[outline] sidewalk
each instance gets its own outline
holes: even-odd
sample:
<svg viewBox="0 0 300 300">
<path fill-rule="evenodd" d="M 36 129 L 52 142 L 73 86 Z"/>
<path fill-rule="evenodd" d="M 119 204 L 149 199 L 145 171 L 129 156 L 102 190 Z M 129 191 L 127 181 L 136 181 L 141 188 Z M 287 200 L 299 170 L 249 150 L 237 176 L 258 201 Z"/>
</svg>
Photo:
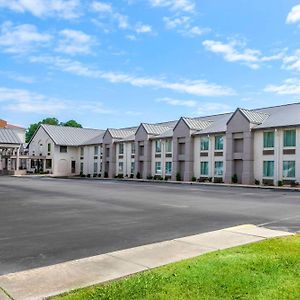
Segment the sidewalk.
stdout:
<svg viewBox="0 0 300 300">
<path fill-rule="evenodd" d="M 198 256 L 205 253 L 237 246 L 260 241 L 268 238 L 285 236 L 293 234 L 287 232 L 277 231 L 248 224 L 224 229 L 212 232 L 185 237 L 167 241 L 114 252 L 72 261 L 46 267 L 0 276 L 0 300 L 6 300 L 10 299 L 21 300 L 29 300 L 42 299 L 78 288 L 92 285 L 112 280 L 181 260 Z M 1 291 L 1 287 L 10 297 L 10 298 Z"/>
</svg>

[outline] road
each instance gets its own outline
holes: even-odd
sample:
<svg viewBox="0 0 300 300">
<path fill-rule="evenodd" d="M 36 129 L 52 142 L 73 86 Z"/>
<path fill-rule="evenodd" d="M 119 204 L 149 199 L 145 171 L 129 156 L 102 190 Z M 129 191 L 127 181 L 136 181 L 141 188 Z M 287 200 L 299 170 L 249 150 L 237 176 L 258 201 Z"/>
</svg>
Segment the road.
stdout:
<svg viewBox="0 0 300 300">
<path fill-rule="evenodd" d="M 208 186 L 161 184 L 107 181 L 81 179 L 21 178 L 7 177 L 1 176 L 0 181 L 0 275 L 85 257 L 156 242 L 248 223 L 265 226 L 271 228 L 296 232 L 300 231 L 300 193 L 257 189 Z"/>
</svg>

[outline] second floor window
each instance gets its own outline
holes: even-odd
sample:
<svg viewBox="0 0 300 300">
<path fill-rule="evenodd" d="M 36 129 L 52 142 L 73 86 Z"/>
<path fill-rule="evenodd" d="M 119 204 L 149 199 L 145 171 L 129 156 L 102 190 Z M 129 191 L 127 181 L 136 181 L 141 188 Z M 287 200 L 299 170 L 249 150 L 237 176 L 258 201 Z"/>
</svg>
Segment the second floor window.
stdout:
<svg viewBox="0 0 300 300">
<path fill-rule="evenodd" d="M 223 150 L 223 136 L 215 136 L 215 150 Z"/>
<path fill-rule="evenodd" d="M 121 143 L 119 145 L 119 154 L 122 154 L 120 155 L 124 154 L 124 145 L 125 144 Z"/>
<path fill-rule="evenodd" d="M 271 132 L 264 132 L 264 148 L 273 148 L 274 146 L 274 131 L 269 131 Z"/>
<path fill-rule="evenodd" d="M 48 152 L 51 152 L 51 143 L 48 143 L 48 147 L 47 145 L 48 149 Z"/>
<path fill-rule="evenodd" d="M 80 156 L 84 156 L 84 147 L 81 147 L 80 150 Z"/>
<path fill-rule="evenodd" d="M 133 143 L 135 142 L 131 143 L 131 153 L 134 154 L 135 154 L 135 143 Z"/>
<path fill-rule="evenodd" d="M 201 137 L 200 143 L 201 149 L 201 151 L 208 151 L 209 149 L 209 138 L 207 137 Z"/>
<path fill-rule="evenodd" d="M 99 147 L 98 146 L 94 146 L 94 156 L 98 156 L 99 152 Z"/>
<path fill-rule="evenodd" d="M 161 141 L 160 140 L 156 140 L 155 143 L 155 152 L 157 153 L 161 153 Z"/>
<path fill-rule="evenodd" d="M 67 153 L 67 146 L 60 146 L 60 153 Z"/>
<path fill-rule="evenodd" d="M 171 153 L 172 151 L 172 140 L 166 140 L 166 153 Z"/>
<path fill-rule="evenodd" d="M 295 147 L 296 145 L 296 130 L 285 130 L 284 133 L 284 147 Z"/>
</svg>

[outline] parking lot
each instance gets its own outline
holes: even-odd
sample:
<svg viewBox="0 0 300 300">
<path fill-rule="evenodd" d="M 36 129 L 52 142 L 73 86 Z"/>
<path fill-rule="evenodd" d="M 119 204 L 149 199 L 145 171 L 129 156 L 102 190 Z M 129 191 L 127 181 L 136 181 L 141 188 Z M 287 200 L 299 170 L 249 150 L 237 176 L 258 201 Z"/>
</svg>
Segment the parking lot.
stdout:
<svg viewBox="0 0 300 300">
<path fill-rule="evenodd" d="M 292 232 L 300 231 L 300 192 L 295 192 L 216 186 L 159 184 L 78 179 L 26 178 L 15 178 L 2 176 L 0 180 L 0 275 L 75 259 L 175 238 L 219 229 L 236 225 L 249 223 Z"/>
</svg>

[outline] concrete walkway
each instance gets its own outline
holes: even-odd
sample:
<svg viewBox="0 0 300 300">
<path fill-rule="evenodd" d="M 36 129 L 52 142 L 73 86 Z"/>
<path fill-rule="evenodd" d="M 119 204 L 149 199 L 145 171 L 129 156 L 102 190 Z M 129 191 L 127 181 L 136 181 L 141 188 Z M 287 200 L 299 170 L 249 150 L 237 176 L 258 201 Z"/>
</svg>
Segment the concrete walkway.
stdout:
<svg viewBox="0 0 300 300">
<path fill-rule="evenodd" d="M 41 299 L 75 289 L 100 283 L 112 280 L 160 266 L 185 259 L 195 257 L 205 253 L 237 246 L 260 241 L 269 238 L 285 236 L 293 234 L 287 232 L 277 231 L 251 225 L 242 225 L 238 226 L 211 232 L 138 247 L 109 253 L 87 258 L 76 260 L 41 268 L 0 276 L 0 300 L 16 299 L 25 300 Z"/>
</svg>

